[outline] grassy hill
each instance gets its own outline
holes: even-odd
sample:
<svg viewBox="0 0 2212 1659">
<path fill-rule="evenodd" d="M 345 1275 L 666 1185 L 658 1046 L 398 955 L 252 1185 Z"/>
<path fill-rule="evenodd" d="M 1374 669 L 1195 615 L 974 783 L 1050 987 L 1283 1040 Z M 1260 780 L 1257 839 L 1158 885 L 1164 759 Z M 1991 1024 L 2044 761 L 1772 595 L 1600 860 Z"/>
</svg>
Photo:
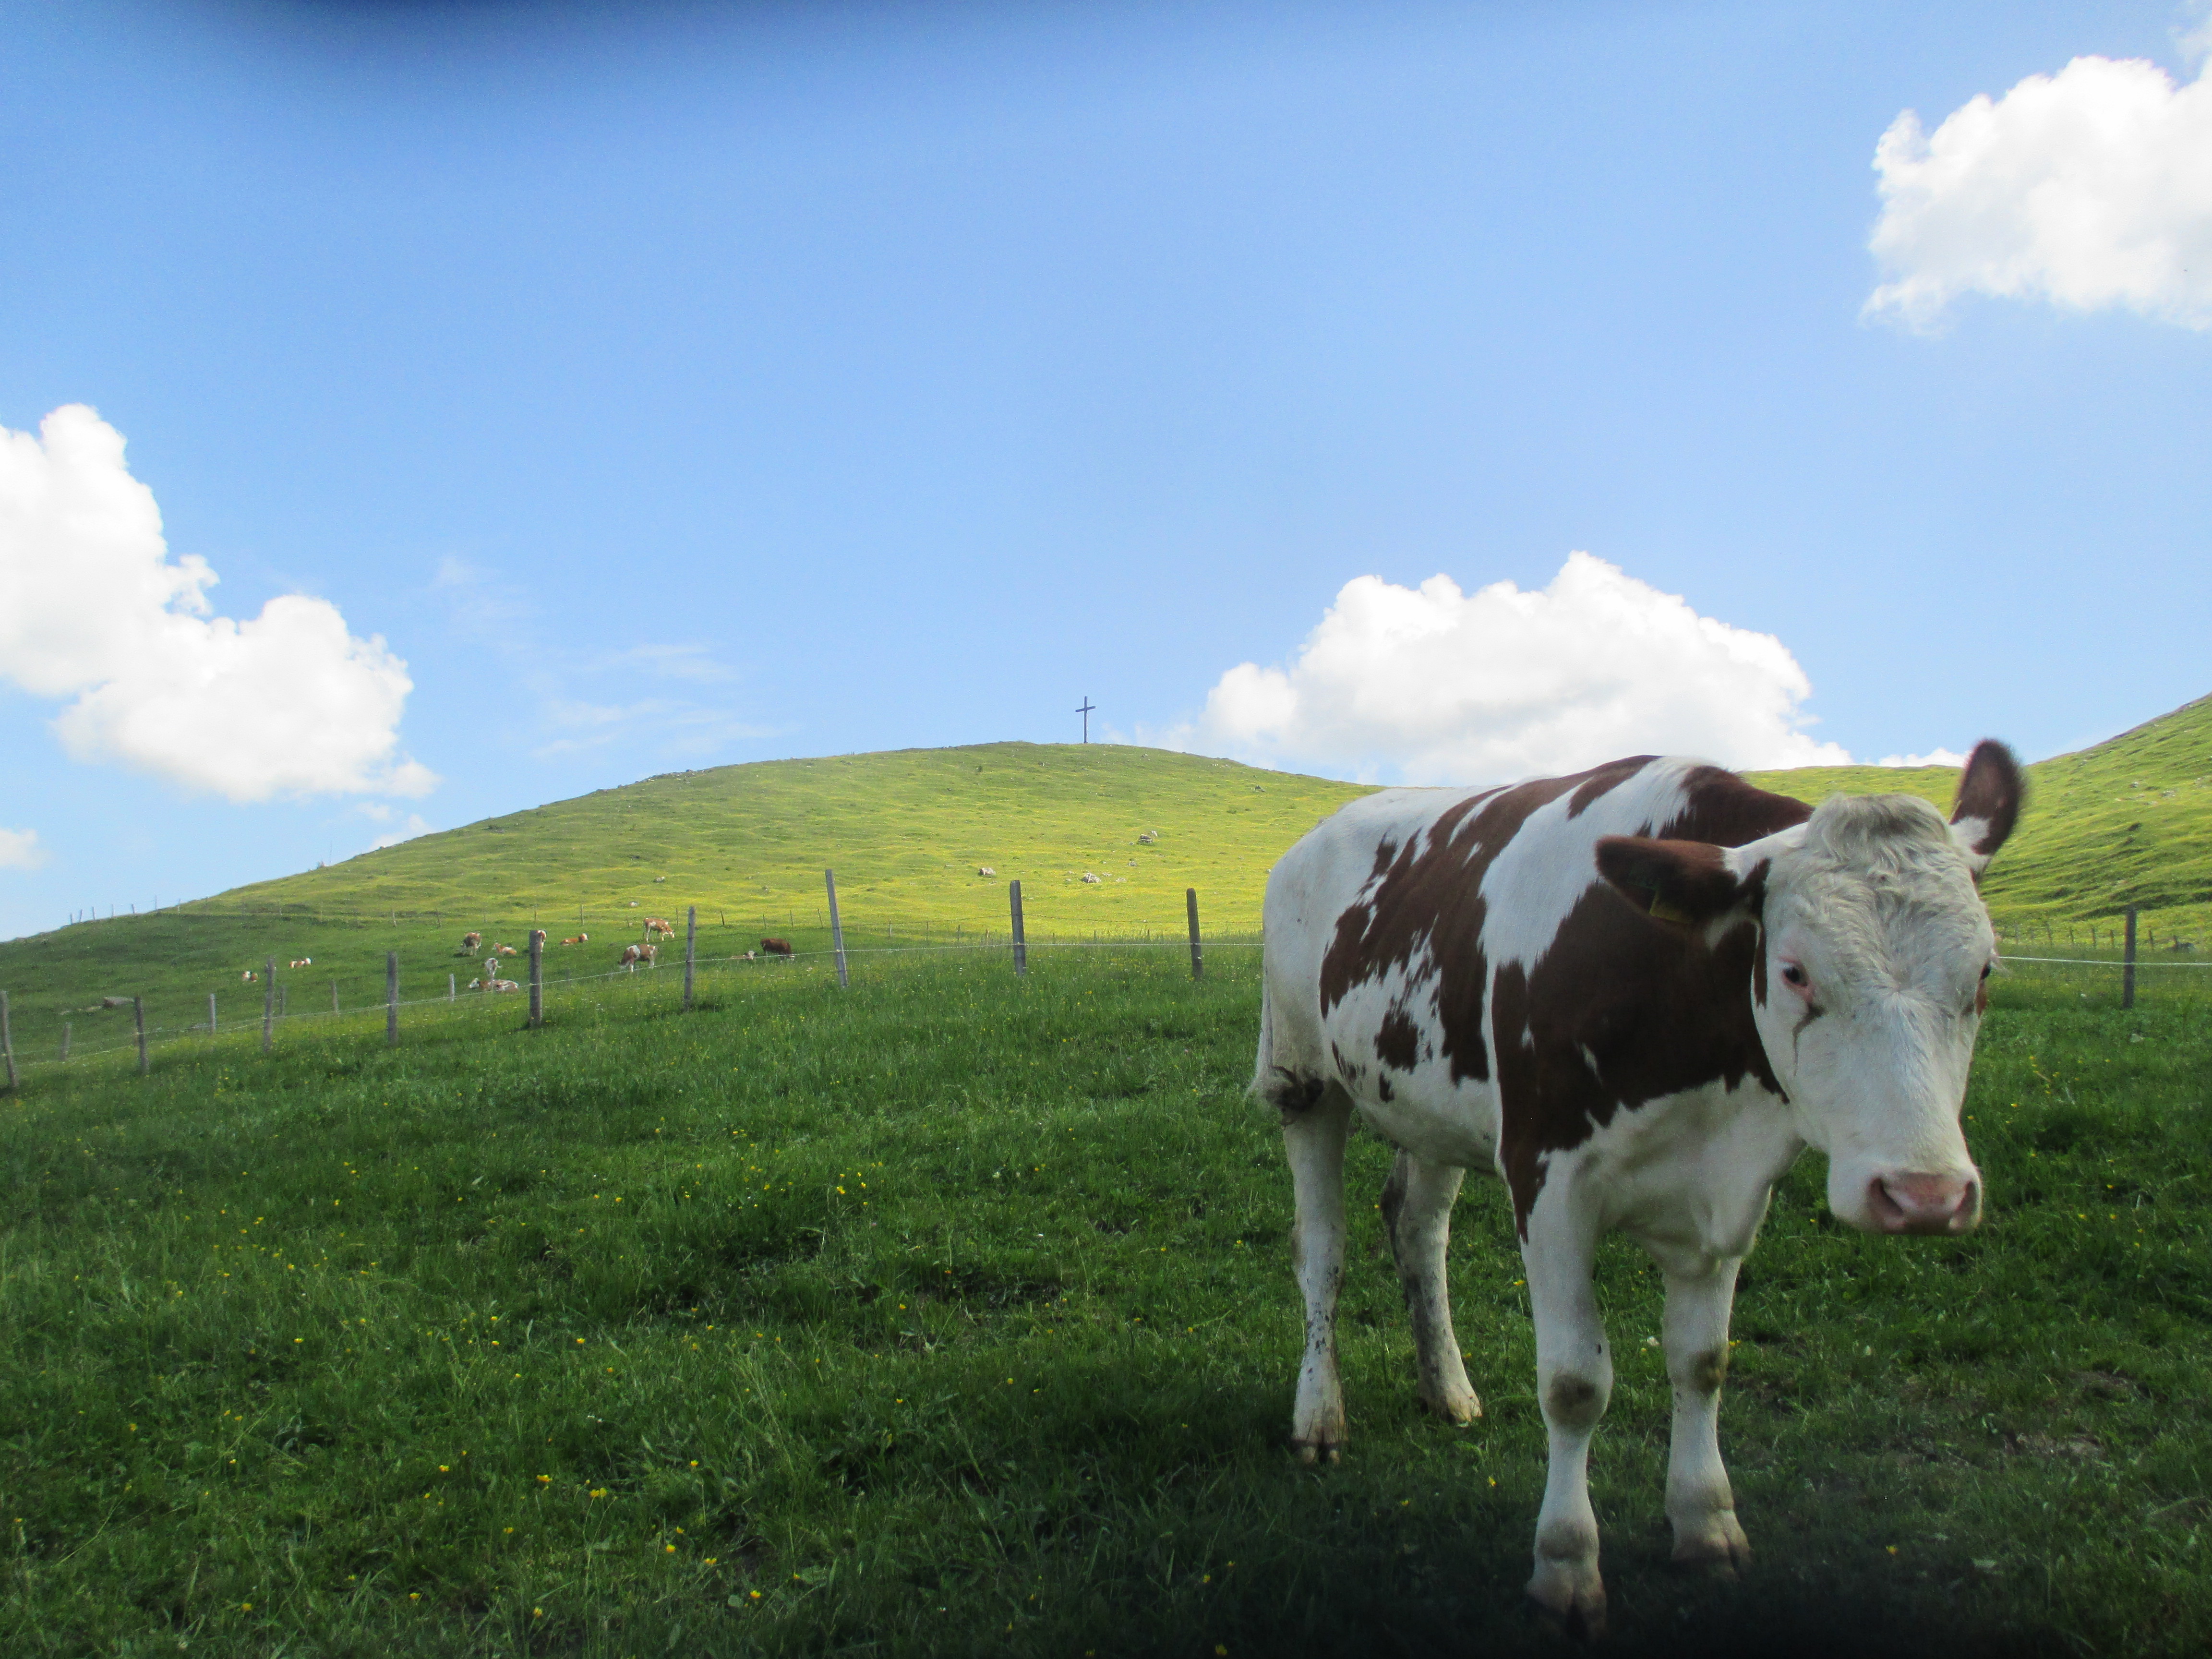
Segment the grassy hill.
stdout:
<svg viewBox="0 0 2212 1659">
<path fill-rule="evenodd" d="M 2069 927 L 2084 944 L 2094 925 L 2100 939 L 2131 903 L 2139 907 L 2141 926 L 2164 944 L 2179 936 L 2212 946 L 2212 696 L 2207 696 L 2087 749 L 2033 764 L 2028 769 L 2032 793 L 2020 830 L 1990 872 L 1984 890 L 1993 913 L 2006 930 L 2066 939 Z M 1957 785 L 1955 769 L 1852 767 L 1747 774 L 1762 787 L 1814 801 L 1829 793 L 1912 793 L 1949 808 Z"/>
<path fill-rule="evenodd" d="M 387 951 L 399 954 L 404 999 L 443 996 L 450 972 L 465 986 L 476 966 L 456 952 L 465 930 L 521 946 L 535 924 L 556 940 L 588 932 L 587 946 L 549 945 L 549 976 L 601 974 L 654 914 L 681 926 L 685 906 L 699 906 L 703 957 L 736 954 L 771 933 L 812 951 L 828 944 L 823 870 L 835 869 L 847 942 L 854 951 L 1006 935 L 1008 881 L 1023 881 L 1026 930 L 1033 941 L 1184 933 L 1186 889 L 1197 888 L 1207 936 L 1256 933 L 1266 871 L 1289 844 L 1364 787 L 1207 758 L 1125 746 L 1005 744 L 754 763 L 672 775 L 513 813 L 147 915 L 99 920 L 0 945 L 0 986 L 12 992 L 18 1050 L 50 1055 L 69 1023 L 77 1048 L 122 1042 L 131 1023 L 127 1011 L 91 1012 L 102 995 L 146 994 L 149 1024 L 171 1031 L 204 1022 L 211 990 L 223 1022 L 259 1018 L 262 990 L 240 983 L 241 970 L 274 957 L 289 1012 L 381 1004 Z"/>
<path fill-rule="evenodd" d="M 1006 935 L 1007 880 L 1021 879 L 1032 939 L 1181 936 L 1186 888 L 1197 888 L 1208 937 L 1255 933 L 1266 871 L 1288 845 L 1363 787 L 1133 746 L 996 744 L 753 763 L 672 775 L 516 812 L 145 916 L 102 920 L 0 945 L 0 986 L 13 993 L 18 1049 L 50 1054 L 69 1023 L 79 1044 L 121 1041 L 128 1014 L 88 1012 L 103 994 L 145 994 L 153 1025 L 173 1030 L 203 1022 L 214 990 L 224 1020 L 259 1017 L 260 990 L 240 984 L 240 970 L 274 956 L 290 1012 L 380 1003 L 387 951 L 399 953 L 404 998 L 443 996 L 450 972 L 465 985 L 474 966 L 456 955 L 464 930 L 520 945 L 535 924 L 556 939 L 587 931 L 588 945 L 550 948 L 556 979 L 605 972 L 647 916 L 700 907 L 704 957 L 732 956 L 775 933 L 808 950 L 828 943 L 822 871 L 835 868 L 848 945 L 857 951 Z M 1992 871 L 1985 892 L 2007 934 L 2085 945 L 2135 902 L 2154 941 L 2212 937 L 2212 698 L 2205 698 L 2094 747 L 2033 765 L 2024 826 Z M 1857 767 L 1751 774 L 1762 785 L 1815 802 L 1831 793 L 1913 792 L 1949 806 L 1954 769 Z"/>
</svg>

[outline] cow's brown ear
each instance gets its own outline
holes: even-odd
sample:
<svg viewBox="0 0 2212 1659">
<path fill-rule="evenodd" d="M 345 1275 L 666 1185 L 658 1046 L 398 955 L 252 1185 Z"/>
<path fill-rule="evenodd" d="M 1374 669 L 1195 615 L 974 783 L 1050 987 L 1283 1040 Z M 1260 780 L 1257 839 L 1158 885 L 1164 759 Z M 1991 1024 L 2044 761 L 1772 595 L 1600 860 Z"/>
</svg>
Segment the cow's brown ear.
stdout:
<svg viewBox="0 0 2212 1659">
<path fill-rule="evenodd" d="M 1746 884 L 1730 866 L 1726 849 L 1706 842 L 1630 836 L 1604 836 L 1596 842 L 1595 854 L 1600 874 L 1640 908 L 1659 921 L 1691 925 L 1705 923 L 1736 907 L 1746 897 Z"/>
<path fill-rule="evenodd" d="M 2026 784 L 2021 768 L 2007 744 L 1986 738 L 1975 745 L 1961 774 L 1958 799 L 1950 819 L 1953 838 L 1978 878 L 2014 830 L 2025 796 Z"/>
</svg>

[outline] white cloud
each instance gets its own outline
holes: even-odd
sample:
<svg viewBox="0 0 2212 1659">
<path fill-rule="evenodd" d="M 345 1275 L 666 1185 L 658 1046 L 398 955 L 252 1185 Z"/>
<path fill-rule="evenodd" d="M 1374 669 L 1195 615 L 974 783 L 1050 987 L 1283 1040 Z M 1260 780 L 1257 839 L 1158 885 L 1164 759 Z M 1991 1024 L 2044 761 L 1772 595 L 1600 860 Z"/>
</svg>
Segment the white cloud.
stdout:
<svg viewBox="0 0 2212 1659">
<path fill-rule="evenodd" d="M 1965 764 L 1966 755 L 1939 747 L 1925 754 L 1890 755 L 1873 763 L 1881 767 L 1905 769 L 1938 766 L 1960 768 Z"/>
<path fill-rule="evenodd" d="M 1849 763 L 1846 751 L 1807 735 L 1802 706 L 1811 688 L 1799 664 L 1778 639 L 1717 622 L 1587 553 L 1574 552 L 1547 587 L 1525 592 L 1506 580 L 1467 593 L 1441 574 L 1410 590 L 1368 575 L 1347 583 L 1286 669 L 1243 663 L 1221 676 L 1196 722 L 1165 734 L 1141 734 L 1171 747 L 1212 749 L 1266 764 L 1319 766 L 1371 780 L 1478 783 L 1566 772 L 1640 751 L 1698 753 L 1729 765 L 1771 767 Z"/>
<path fill-rule="evenodd" d="M 2056 76 L 2029 76 L 1998 100 L 1978 94 L 1927 135 L 1915 112 L 1903 112 L 1880 139 L 1874 160 L 1884 205 L 1869 246 L 1889 277 L 1868 300 L 1868 313 L 1892 313 L 1917 329 L 1935 325 L 1953 298 L 1971 292 L 2036 300 L 2082 311 L 2122 307 L 2194 329 L 2212 328 L 2212 82 L 2203 76 L 2180 88 L 2155 64 L 2078 57 Z"/>
<path fill-rule="evenodd" d="M 368 851 L 380 850 L 431 832 L 434 827 L 418 814 L 410 813 L 401 828 L 374 838 Z"/>
<path fill-rule="evenodd" d="M 36 830 L 15 830 L 0 828 L 0 869 L 15 868 L 27 870 L 38 868 L 46 861 L 46 852 L 40 844 Z"/>
<path fill-rule="evenodd" d="M 244 623 L 210 614 L 204 591 L 218 578 L 198 555 L 170 560 L 153 494 L 127 471 L 122 435 L 85 405 L 67 405 L 47 416 L 37 435 L 0 429 L 0 677 L 42 698 L 73 698 L 53 724 L 65 750 L 80 761 L 112 761 L 241 803 L 293 794 L 367 793 L 417 797 L 435 786 L 435 775 L 400 752 L 397 726 L 412 681 L 381 638 L 357 639 L 328 601 L 301 595 L 279 596 Z"/>
</svg>

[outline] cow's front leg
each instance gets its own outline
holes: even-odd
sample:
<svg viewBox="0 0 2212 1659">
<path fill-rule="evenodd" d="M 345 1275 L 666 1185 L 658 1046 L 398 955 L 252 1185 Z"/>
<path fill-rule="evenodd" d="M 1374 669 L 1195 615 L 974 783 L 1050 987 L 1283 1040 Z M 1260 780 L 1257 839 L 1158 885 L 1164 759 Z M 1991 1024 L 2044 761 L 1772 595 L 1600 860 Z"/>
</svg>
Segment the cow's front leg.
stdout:
<svg viewBox="0 0 2212 1659">
<path fill-rule="evenodd" d="M 1595 1227 L 1571 1212 L 1563 1183 L 1555 1183 L 1533 1211 L 1523 1249 L 1535 1334 L 1539 1391 L 1550 1447 L 1547 1481 L 1534 1542 L 1534 1570 L 1527 1593 L 1572 1634 L 1596 1637 L 1606 1626 L 1606 1599 L 1600 1570 L 1597 1523 L 1586 1486 L 1589 1440 L 1609 1403 L 1613 1368 L 1592 1286 Z"/>
<path fill-rule="evenodd" d="M 1730 1258 L 1698 1274 L 1668 1274 L 1662 1338 L 1674 1400 L 1666 1508 L 1674 1533 L 1674 1560 L 1681 1564 L 1705 1565 L 1728 1577 L 1748 1560 L 1749 1547 L 1735 1513 L 1732 1493 L 1717 1443 L 1717 1416 L 1722 1385 L 1729 1363 L 1729 1324 L 1740 1259 Z"/>
<path fill-rule="evenodd" d="M 1352 1107 L 1342 1087 L 1331 1084 L 1312 1105 L 1285 1109 L 1283 1134 L 1294 1184 L 1293 1265 L 1305 1308 L 1305 1345 L 1297 1383 L 1291 1441 L 1303 1462 L 1336 1461 L 1347 1434 L 1335 1342 L 1336 1306 L 1342 1280 L 1346 1233 L 1343 1184 L 1344 1156 Z"/>
<path fill-rule="evenodd" d="M 1482 1414 L 1479 1400 L 1467 1376 L 1451 1322 L 1446 1269 L 1450 1211 L 1465 1175 L 1461 1168 L 1431 1163 L 1401 1150 L 1384 1189 L 1381 1205 L 1413 1328 L 1419 1396 L 1427 1407 L 1449 1422 L 1465 1425 Z"/>
</svg>

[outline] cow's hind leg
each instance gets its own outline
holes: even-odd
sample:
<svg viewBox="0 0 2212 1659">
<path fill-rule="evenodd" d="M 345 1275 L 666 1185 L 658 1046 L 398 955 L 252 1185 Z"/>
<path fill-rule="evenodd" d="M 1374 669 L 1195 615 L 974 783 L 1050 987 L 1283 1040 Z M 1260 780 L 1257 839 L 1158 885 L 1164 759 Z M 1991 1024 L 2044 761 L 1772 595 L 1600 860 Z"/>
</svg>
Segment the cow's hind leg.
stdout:
<svg viewBox="0 0 2212 1659">
<path fill-rule="evenodd" d="M 1381 1205 L 1413 1328 L 1419 1397 L 1436 1414 L 1455 1425 L 1467 1425 L 1482 1414 L 1479 1400 L 1466 1375 L 1451 1322 L 1446 1267 L 1450 1211 L 1465 1175 L 1461 1168 L 1435 1164 L 1401 1150 L 1384 1189 Z"/>
<path fill-rule="evenodd" d="M 1531 1598 L 1571 1634 L 1595 1637 L 1606 1628 L 1606 1596 L 1599 1565 L 1599 1534 L 1586 1484 L 1589 1444 L 1609 1401 L 1613 1370 L 1593 1288 L 1595 1229 L 1586 1218 L 1574 1213 L 1557 1178 L 1531 1212 L 1523 1253 L 1534 1326 L 1540 1399 L 1550 1443 L 1547 1481 L 1535 1538 L 1534 1573 L 1527 1589 Z"/>
<path fill-rule="evenodd" d="M 1666 1505 L 1674 1534 L 1674 1559 L 1679 1564 L 1707 1566 L 1727 1577 L 1748 1560 L 1749 1546 L 1734 1510 L 1732 1492 L 1717 1444 L 1717 1416 L 1721 1389 L 1729 1359 L 1729 1322 L 1740 1261 L 1727 1258 L 1703 1273 L 1668 1276 L 1662 1339 L 1673 1393 L 1673 1417 Z"/>
<path fill-rule="evenodd" d="M 1305 1346 L 1298 1377 L 1291 1441 L 1303 1462 L 1336 1461 L 1347 1434 L 1335 1342 L 1336 1307 L 1342 1279 L 1346 1234 L 1342 1168 L 1352 1107 L 1341 1086 L 1333 1084 L 1280 1099 L 1285 1148 L 1293 1178 L 1296 1212 L 1293 1237 L 1293 1264 L 1305 1309 Z"/>
</svg>

